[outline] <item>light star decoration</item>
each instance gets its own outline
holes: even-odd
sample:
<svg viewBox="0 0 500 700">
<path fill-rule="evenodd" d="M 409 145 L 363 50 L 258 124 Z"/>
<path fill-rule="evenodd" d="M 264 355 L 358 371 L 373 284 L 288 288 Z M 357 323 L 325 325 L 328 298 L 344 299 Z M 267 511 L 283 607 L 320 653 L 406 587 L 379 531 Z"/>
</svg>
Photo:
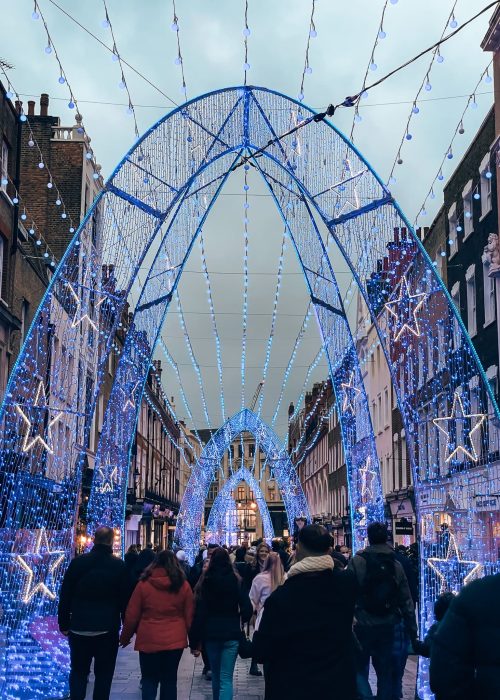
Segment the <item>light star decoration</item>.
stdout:
<svg viewBox="0 0 500 700">
<path fill-rule="evenodd" d="M 353 414 L 356 412 L 354 407 L 357 395 L 361 393 L 359 389 L 355 387 L 354 380 L 354 370 L 350 375 L 348 383 L 341 383 L 341 387 L 344 392 L 344 397 L 342 409 L 345 414 L 348 410 Z"/>
<path fill-rule="evenodd" d="M 370 468 L 371 466 L 371 456 L 368 456 L 363 467 L 359 469 L 359 473 L 361 476 L 361 500 L 363 504 L 369 503 L 375 499 L 375 496 L 373 486 L 374 480 L 377 472 Z"/>
<path fill-rule="evenodd" d="M 99 488 L 100 493 L 110 493 L 114 491 L 114 486 L 117 482 L 117 468 L 116 466 L 111 469 L 111 465 L 108 465 L 104 468 L 98 467 L 99 474 L 102 480 L 102 484 Z"/>
<path fill-rule="evenodd" d="M 478 456 L 472 440 L 472 435 L 479 429 L 486 419 L 486 414 L 466 414 L 460 394 L 455 390 L 451 414 L 450 416 L 439 418 L 434 418 L 433 421 L 437 428 L 447 436 L 447 455 L 445 462 L 447 463 L 460 452 L 471 461 L 478 462 Z M 471 420 L 471 427 L 467 437 L 469 444 L 469 448 L 464 445 L 457 444 L 457 435 L 458 437 L 457 423 L 461 420 L 464 427 L 466 420 Z M 451 434 L 451 426 L 455 424 L 455 439 Z M 447 423 L 449 427 L 442 427 L 440 423 Z M 475 425 L 472 427 L 472 420 L 475 420 Z M 462 436 L 464 432 L 462 429 Z"/>
<path fill-rule="evenodd" d="M 98 330 L 98 326 L 92 319 L 89 314 L 90 309 L 88 306 L 82 312 L 83 303 L 71 284 L 68 281 L 66 284 L 75 300 L 76 304 L 76 308 L 72 323 L 73 328 L 80 324 L 86 319 L 96 333 Z M 97 308 L 105 301 L 105 297 L 103 297 L 95 304 L 95 308 Z"/>
<path fill-rule="evenodd" d="M 22 406 L 16 403 L 16 409 L 27 426 L 27 430 L 24 436 L 22 447 L 23 452 L 29 451 L 35 444 L 39 443 L 51 454 L 53 454 L 51 429 L 60 418 L 63 412 L 59 411 L 52 419 L 47 422 L 46 432 L 42 418 L 42 412 L 51 410 L 47 404 L 45 388 L 42 380 L 40 380 L 37 389 L 32 409 L 42 409 L 39 411 L 35 410 L 35 414 L 40 413 L 35 422 L 27 416 L 25 410 L 26 406 Z M 33 435 L 34 431 L 32 426 L 36 426 L 37 434 Z"/>
<path fill-rule="evenodd" d="M 394 317 L 394 340 L 397 341 L 406 330 L 418 338 L 421 334 L 417 314 L 424 302 L 427 296 L 425 292 L 411 294 L 410 286 L 406 276 L 403 275 L 401 280 L 399 297 L 392 301 L 386 302 L 384 306 L 389 313 Z"/>
<path fill-rule="evenodd" d="M 447 591 L 457 593 L 463 585 L 467 584 L 474 578 L 479 578 L 482 571 L 482 567 L 481 562 L 461 560 L 455 537 L 451 532 L 446 557 L 442 559 L 436 557 L 428 558 L 427 562 L 437 575 L 441 581 L 440 593 Z"/>
<path fill-rule="evenodd" d="M 38 592 L 51 600 L 55 600 L 56 597 L 54 575 L 55 570 L 60 566 L 64 559 L 65 555 L 63 551 L 51 551 L 49 545 L 46 531 L 43 526 L 36 534 L 35 547 L 33 552 L 15 555 L 15 561 L 27 574 L 21 597 L 23 603 L 28 604 Z"/>
</svg>

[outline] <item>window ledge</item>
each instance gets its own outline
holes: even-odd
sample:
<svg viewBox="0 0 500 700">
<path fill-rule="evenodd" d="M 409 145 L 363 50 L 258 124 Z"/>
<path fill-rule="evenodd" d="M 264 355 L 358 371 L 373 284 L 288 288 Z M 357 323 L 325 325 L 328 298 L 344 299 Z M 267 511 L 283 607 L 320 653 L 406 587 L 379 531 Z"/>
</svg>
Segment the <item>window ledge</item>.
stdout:
<svg viewBox="0 0 500 700">
<path fill-rule="evenodd" d="M 458 246 L 456 250 L 451 250 L 450 248 L 450 252 L 448 256 L 448 260 L 451 260 L 458 252 Z"/>
<path fill-rule="evenodd" d="M 474 229 L 473 229 L 467 233 L 464 232 L 463 241 L 464 242 L 471 237 L 474 232 Z"/>
<path fill-rule="evenodd" d="M 490 205 L 490 207 L 488 210 L 481 214 L 481 215 L 479 218 L 479 222 L 482 222 L 485 217 L 492 212 L 492 208 Z"/>
<path fill-rule="evenodd" d="M 477 328 L 476 328 L 472 330 L 473 331 L 468 330 L 469 336 L 472 338 L 476 336 L 477 334 Z"/>
<path fill-rule="evenodd" d="M 487 321 L 483 324 L 483 329 L 486 328 L 492 324 L 496 321 L 496 317 L 493 318 Z"/>
</svg>

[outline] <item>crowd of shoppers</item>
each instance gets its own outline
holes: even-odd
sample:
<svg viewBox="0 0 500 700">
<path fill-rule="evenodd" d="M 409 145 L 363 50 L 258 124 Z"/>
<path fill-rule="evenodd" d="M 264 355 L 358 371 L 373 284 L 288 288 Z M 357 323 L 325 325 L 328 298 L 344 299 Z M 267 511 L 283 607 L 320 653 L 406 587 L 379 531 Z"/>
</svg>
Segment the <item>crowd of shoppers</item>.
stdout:
<svg viewBox="0 0 500 700">
<path fill-rule="evenodd" d="M 367 528 L 368 546 L 353 555 L 346 546 L 332 547 L 331 537 L 323 526 L 298 522 L 293 553 L 287 553 L 281 540 L 230 549 L 212 544 L 202 550 L 191 568 L 184 551 L 155 551 L 151 545 L 139 552 L 135 546 L 129 548 L 124 561 L 113 555 L 114 530 L 102 526 L 95 532 L 93 549 L 70 562 L 59 594 L 59 629 L 69 639 L 71 668 L 69 680 L 71 700 L 84 700 L 92 661 L 94 665 L 94 700 L 109 700 L 119 645 L 126 648 L 135 634 L 135 648 L 139 653 L 143 700 L 164 700 L 177 699 L 177 672 L 182 655 L 187 646 L 195 657 L 204 656 L 204 677 L 211 681 L 214 700 L 232 700 L 236 656 L 252 657 L 251 670 L 263 663 L 266 700 L 301 700 L 306 697 L 345 700 L 399 700 L 402 696 L 402 682 L 409 645 L 419 655 L 430 657 L 430 684 L 437 700 L 498 700 L 500 684 L 500 575 L 488 576 L 465 586 L 458 595 L 446 592 L 435 601 L 435 621 L 422 642 L 418 640 L 415 607 L 417 600 L 417 576 L 409 553 L 389 545 L 385 523 L 371 523 Z M 368 680 L 370 661 L 375 670 L 377 682 L 376 697 Z M 248 638 L 250 619 L 254 630 L 252 642 Z"/>
</svg>

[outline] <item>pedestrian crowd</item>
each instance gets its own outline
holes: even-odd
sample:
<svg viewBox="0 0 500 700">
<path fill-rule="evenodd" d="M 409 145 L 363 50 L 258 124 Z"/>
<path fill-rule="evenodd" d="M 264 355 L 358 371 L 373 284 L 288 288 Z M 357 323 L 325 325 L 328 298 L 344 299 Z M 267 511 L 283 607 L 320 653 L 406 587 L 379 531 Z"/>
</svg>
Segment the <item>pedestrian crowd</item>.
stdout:
<svg viewBox="0 0 500 700">
<path fill-rule="evenodd" d="M 114 530 L 102 526 L 95 532 L 93 549 L 70 562 L 61 587 L 59 603 L 59 629 L 68 638 L 70 650 L 70 700 L 84 700 L 92 661 L 95 678 L 93 700 L 109 700 L 119 646 L 126 647 L 135 635 L 135 650 L 139 652 L 142 700 L 156 700 L 177 699 L 177 672 L 183 652 L 188 646 L 195 657 L 203 656 L 203 676 L 211 683 L 213 700 L 233 699 L 233 674 L 238 655 L 251 659 L 250 675 L 264 676 L 266 700 L 301 700 L 305 698 L 341 700 L 400 700 L 408 651 L 430 658 L 430 684 L 437 700 L 500 700 L 500 575 L 486 577 L 466 585 L 457 596 L 445 591 L 435 602 L 435 621 L 423 640 L 419 640 L 415 610 L 419 586 L 412 552 L 390 546 L 385 523 L 371 523 L 367 529 L 368 546 L 353 555 L 347 546 L 332 546 L 331 536 L 321 524 L 307 525 L 304 519 L 296 524 L 291 553 L 281 539 L 233 548 L 213 544 L 203 547 L 191 568 L 183 551 L 129 548 L 123 561 L 113 554 Z M 374 696 L 369 681 L 370 663 L 376 672 L 377 690 Z"/>
</svg>

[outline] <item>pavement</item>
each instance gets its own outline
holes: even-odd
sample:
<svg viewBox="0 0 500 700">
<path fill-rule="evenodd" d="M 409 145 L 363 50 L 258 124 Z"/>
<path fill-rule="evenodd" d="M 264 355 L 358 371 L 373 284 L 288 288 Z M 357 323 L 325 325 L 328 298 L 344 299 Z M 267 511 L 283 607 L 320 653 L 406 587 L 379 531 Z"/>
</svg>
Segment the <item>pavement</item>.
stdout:
<svg viewBox="0 0 500 700">
<path fill-rule="evenodd" d="M 114 678 L 110 700 L 141 700 L 141 693 L 139 687 L 139 680 L 140 676 L 138 658 L 138 653 L 133 650 L 133 645 L 129 645 L 126 649 L 120 649 Z M 201 673 L 203 665 L 201 658 L 196 659 L 185 649 L 179 668 L 177 694 L 178 700 L 212 700 L 211 683 L 205 680 Z M 241 700 L 264 700 L 264 679 L 247 675 L 251 661 L 238 658 L 235 670 L 234 681 L 234 698 Z M 414 700 L 415 694 L 415 682 L 417 663 L 417 657 L 409 657 L 407 664 L 404 681 L 404 691 L 403 700 Z M 92 696 L 90 683 L 87 694 L 89 700 Z M 370 677 L 373 686 L 373 672 Z"/>
</svg>

